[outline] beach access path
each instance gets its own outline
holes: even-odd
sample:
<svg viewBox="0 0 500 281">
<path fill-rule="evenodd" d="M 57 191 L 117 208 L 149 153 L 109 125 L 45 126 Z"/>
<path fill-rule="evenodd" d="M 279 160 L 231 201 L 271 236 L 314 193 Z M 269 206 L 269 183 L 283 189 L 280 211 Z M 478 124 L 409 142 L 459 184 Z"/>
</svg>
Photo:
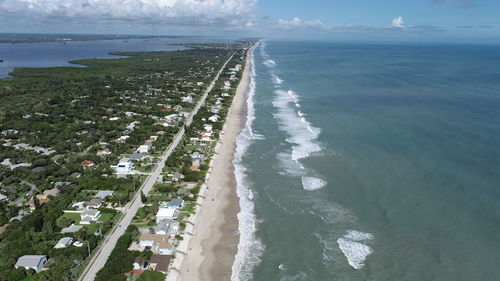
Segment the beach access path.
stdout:
<svg viewBox="0 0 500 281">
<path fill-rule="evenodd" d="M 196 213 L 187 220 L 184 236 L 177 249 L 175 258 L 166 278 L 167 281 L 200 281 L 211 280 L 218 281 L 231 279 L 231 270 L 237 250 L 239 240 L 237 215 L 239 211 L 239 201 L 236 191 L 236 181 L 234 173 L 233 161 L 236 148 L 236 140 L 246 121 L 245 113 L 246 95 L 250 86 L 251 61 L 252 47 L 247 53 L 244 71 L 228 114 L 226 121 L 215 149 L 215 153 L 210 165 L 205 184 L 201 188 L 197 203 L 198 208 Z"/>
<path fill-rule="evenodd" d="M 142 204 L 140 193 L 148 194 L 158 179 L 165 165 L 165 162 L 176 148 L 185 135 L 185 126 L 182 126 L 166 150 L 162 155 L 156 164 L 155 167 L 135 194 L 131 202 L 128 203 L 123 209 L 123 214 L 121 218 L 111 230 L 97 250 L 78 279 L 80 281 L 93 281 L 97 273 L 105 264 L 116 244 L 118 239 L 122 236 Z M 235 53 L 233 52 L 217 73 L 212 81 L 205 91 L 193 110 L 190 115 L 186 120 L 185 125 L 187 126 L 191 125 L 193 118 L 201 107 L 214 86 L 220 75 L 228 63 L 233 57 Z"/>
</svg>

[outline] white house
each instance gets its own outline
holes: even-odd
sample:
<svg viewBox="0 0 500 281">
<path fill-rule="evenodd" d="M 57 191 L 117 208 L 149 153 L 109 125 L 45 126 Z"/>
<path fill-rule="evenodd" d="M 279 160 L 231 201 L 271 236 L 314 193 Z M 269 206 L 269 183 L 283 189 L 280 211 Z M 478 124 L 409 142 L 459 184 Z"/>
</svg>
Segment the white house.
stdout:
<svg viewBox="0 0 500 281">
<path fill-rule="evenodd" d="M 150 152 L 149 151 L 151 147 L 151 145 L 146 144 L 144 145 L 140 145 L 138 149 L 137 150 L 138 153 L 146 154 Z"/>
<path fill-rule="evenodd" d="M 107 197 L 110 196 L 112 196 L 114 193 L 114 191 L 108 190 L 103 190 L 99 191 L 94 197 L 97 198 L 99 198 L 103 200 Z"/>
<path fill-rule="evenodd" d="M 156 217 L 156 221 L 157 223 L 163 220 L 172 219 L 170 220 L 176 219 L 178 218 L 179 212 L 176 208 L 170 207 L 165 207 L 167 208 L 161 207 L 160 207 L 157 213 Z"/>
<path fill-rule="evenodd" d="M 182 102 L 191 103 L 193 102 L 193 100 L 191 96 L 187 96 L 185 97 L 181 97 Z"/>
<path fill-rule="evenodd" d="M 212 122 L 216 122 L 218 121 L 220 117 L 218 115 L 215 115 L 211 116 L 207 119 Z"/>
<path fill-rule="evenodd" d="M 47 257 L 44 255 L 24 255 L 19 258 L 14 266 L 16 269 L 21 267 L 27 270 L 32 269 L 36 271 L 36 272 L 40 272 L 47 262 Z"/>
<path fill-rule="evenodd" d="M 54 247 L 56 249 L 65 248 L 70 245 L 73 241 L 73 238 L 69 237 L 64 237 L 60 239 Z"/>
<path fill-rule="evenodd" d="M 81 217 L 80 224 L 90 224 L 94 223 L 100 218 L 101 214 L 99 210 L 93 209 L 85 209 L 80 215 Z"/>
<path fill-rule="evenodd" d="M 130 158 L 126 158 L 126 156 L 124 159 L 123 157 L 115 168 L 115 171 L 119 174 L 128 174 L 135 168 L 133 163 L 131 162 Z"/>
<path fill-rule="evenodd" d="M 144 248 L 149 247 L 153 253 L 161 254 L 166 255 L 172 255 L 173 253 L 173 247 L 170 243 L 169 240 L 169 236 L 165 235 L 151 234 L 142 234 L 139 241 L 139 245 Z"/>
</svg>

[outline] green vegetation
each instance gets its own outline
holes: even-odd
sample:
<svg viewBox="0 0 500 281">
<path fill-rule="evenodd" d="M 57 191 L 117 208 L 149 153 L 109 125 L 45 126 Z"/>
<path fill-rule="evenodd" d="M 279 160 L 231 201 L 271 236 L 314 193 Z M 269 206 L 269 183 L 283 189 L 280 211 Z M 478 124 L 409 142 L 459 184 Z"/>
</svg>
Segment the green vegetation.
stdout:
<svg viewBox="0 0 500 281">
<path fill-rule="evenodd" d="M 151 142 L 150 154 L 157 154 L 167 147 L 182 121 L 173 121 L 165 126 L 166 116 L 190 111 L 215 72 L 227 58 L 230 50 L 210 48 L 171 52 L 131 53 L 118 53 L 130 57 L 104 60 L 91 59 L 72 62 L 88 67 L 23 68 L 14 70 L 11 74 L 16 78 L 0 79 L 0 164 L 0 194 L 7 196 L 7 202 L 0 202 L 0 225 L 10 224 L 0 236 L 0 281 L 18 281 L 28 278 L 39 278 L 43 280 L 75 280 L 88 260 L 88 248 L 93 252 L 104 236 L 95 234 L 108 232 L 120 214 L 108 209 L 101 209 L 101 223 L 86 225 L 80 232 L 61 234 L 61 229 L 81 220 L 79 214 L 64 213 L 73 203 L 89 201 L 97 190 L 113 190 L 115 194 L 105 199 L 103 205 L 112 208 L 123 206 L 130 200 L 145 178 L 137 175 L 117 178 L 111 166 L 116 165 L 121 158 L 129 155 L 155 135 L 155 140 Z M 48 270 L 36 275 L 22 269 L 16 270 L 13 266 L 19 257 L 27 254 L 47 255 L 51 262 L 48 266 Z M 135 255 L 127 252 L 127 256 L 122 256 L 110 261 L 110 269 L 99 276 L 106 276 L 103 280 L 121 280 L 120 272 L 130 268 L 129 258 Z M 87 245 L 81 248 L 72 246 L 62 249 L 52 249 L 58 240 L 65 236 L 69 236 Z M 138 162 L 139 170 L 147 171 L 153 159 Z M 45 196 L 41 193 L 56 188 L 61 192 L 55 196 Z M 192 96 L 193 103 L 184 102 L 181 97 Z M 19 214 L 23 215 L 19 220 L 8 222 Z M 123 247 L 127 242 L 130 238 L 123 238 Z M 29 214 L 28 204 L 34 210 Z"/>
<path fill-rule="evenodd" d="M 129 251 L 128 248 L 131 244 L 134 238 L 139 235 L 138 230 L 136 226 L 130 225 L 127 229 L 125 233 L 119 238 L 115 247 L 103 268 L 98 272 L 96 276 L 95 281 L 121 280 L 126 281 L 127 279 L 123 274 L 132 270 L 133 266 L 134 259 L 140 255 L 140 252 L 133 251 Z"/>
<path fill-rule="evenodd" d="M 138 281 L 164 281 L 166 276 L 162 273 L 154 271 L 147 271 L 143 273 L 142 273 L 137 280 Z"/>
</svg>

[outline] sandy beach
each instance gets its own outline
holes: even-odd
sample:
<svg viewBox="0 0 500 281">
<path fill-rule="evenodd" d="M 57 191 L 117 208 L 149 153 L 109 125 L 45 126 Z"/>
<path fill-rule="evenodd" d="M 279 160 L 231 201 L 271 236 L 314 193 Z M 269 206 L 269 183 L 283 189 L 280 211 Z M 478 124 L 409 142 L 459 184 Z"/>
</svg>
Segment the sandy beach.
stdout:
<svg viewBox="0 0 500 281">
<path fill-rule="evenodd" d="M 237 215 L 239 211 L 239 199 L 236 193 L 236 181 L 232 162 L 236 147 L 236 138 L 240 133 L 246 121 L 246 94 L 250 85 L 251 61 L 251 52 L 248 52 L 245 69 L 234 99 L 222 134 L 215 150 L 215 155 L 210 167 L 207 181 L 200 191 L 200 196 L 198 200 L 198 212 L 188 220 L 184 238 L 179 245 L 177 253 L 166 280 L 189 281 L 230 280 L 231 274 L 231 269 L 237 250 L 239 240 Z"/>
</svg>

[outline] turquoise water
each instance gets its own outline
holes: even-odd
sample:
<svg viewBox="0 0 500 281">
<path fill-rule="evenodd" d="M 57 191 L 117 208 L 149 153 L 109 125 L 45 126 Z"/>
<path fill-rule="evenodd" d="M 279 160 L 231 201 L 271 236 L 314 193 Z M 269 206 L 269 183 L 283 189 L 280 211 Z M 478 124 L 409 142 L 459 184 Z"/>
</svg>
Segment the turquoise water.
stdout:
<svg viewBox="0 0 500 281">
<path fill-rule="evenodd" d="M 242 237 L 236 264 L 233 268 L 233 280 L 465 280 L 500 280 L 500 48 L 496 46 L 464 45 L 371 45 L 307 42 L 264 41 L 254 51 L 255 77 L 255 92 L 251 98 L 250 113 L 255 119 L 240 138 L 237 172 L 243 212 L 240 216 Z"/>
</svg>

